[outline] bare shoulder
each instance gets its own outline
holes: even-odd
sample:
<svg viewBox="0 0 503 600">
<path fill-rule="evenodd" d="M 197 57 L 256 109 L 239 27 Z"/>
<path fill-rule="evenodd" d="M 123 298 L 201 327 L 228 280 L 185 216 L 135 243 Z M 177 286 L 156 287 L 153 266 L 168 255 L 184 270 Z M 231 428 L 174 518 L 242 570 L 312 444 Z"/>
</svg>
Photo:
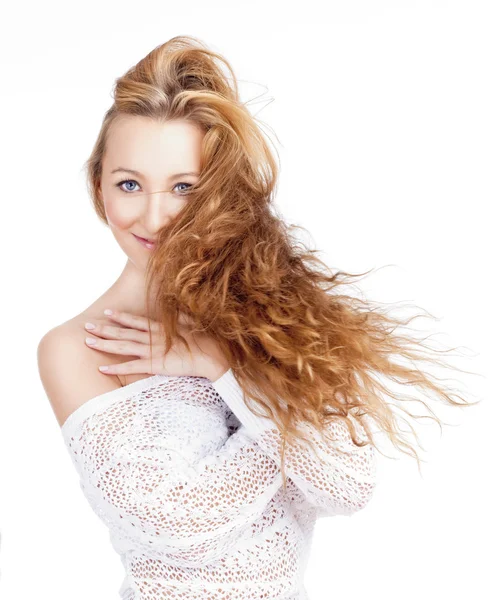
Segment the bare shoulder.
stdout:
<svg viewBox="0 0 503 600">
<path fill-rule="evenodd" d="M 46 333 L 39 342 L 37 349 L 37 357 L 39 376 L 58 423 L 61 426 L 71 413 L 88 400 L 94 397 L 121 387 L 122 383 L 117 376 L 103 374 L 98 369 L 99 365 L 114 362 L 118 358 L 105 353 L 98 353 L 87 347 L 84 342 L 85 331 L 72 320 L 57 326 Z"/>
</svg>

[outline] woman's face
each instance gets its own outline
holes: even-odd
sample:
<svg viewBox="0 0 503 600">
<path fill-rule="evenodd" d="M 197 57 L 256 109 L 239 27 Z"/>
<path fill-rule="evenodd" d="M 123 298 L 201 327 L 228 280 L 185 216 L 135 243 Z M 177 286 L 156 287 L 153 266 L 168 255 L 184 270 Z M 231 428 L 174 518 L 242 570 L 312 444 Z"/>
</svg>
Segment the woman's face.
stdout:
<svg viewBox="0 0 503 600">
<path fill-rule="evenodd" d="M 139 267 L 145 267 L 151 250 L 139 241 L 136 236 L 155 241 L 159 230 L 171 220 L 183 207 L 189 198 L 184 195 L 198 179 L 204 133 L 197 125 L 185 120 L 178 120 L 161 124 L 144 116 L 120 116 L 110 129 L 104 158 L 99 192 L 102 198 L 108 223 L 113 234 L 122 249 L 133 263 Z"/>
</svg>

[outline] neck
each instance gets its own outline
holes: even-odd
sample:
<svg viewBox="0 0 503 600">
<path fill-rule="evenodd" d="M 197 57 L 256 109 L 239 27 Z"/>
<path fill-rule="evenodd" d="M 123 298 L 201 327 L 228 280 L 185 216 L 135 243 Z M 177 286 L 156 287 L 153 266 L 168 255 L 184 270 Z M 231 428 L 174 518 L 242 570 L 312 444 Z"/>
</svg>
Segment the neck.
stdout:
<svg viewBox="0 0 503 600">
<path fill-rule="evenodd" d="M 156 320 L 154 307 L 153 305 L 154 297 L 151 298 L 151 305 L 147 308 L 146 301 L 146 286 L 145 273 L 128 259 L 122 273 L 106 292 L 91 305 L 88 310 L 94 313 L 99 312 L 103 313 L 104 308 L 127 312 L 135 315 L 147 317 Z M 153 290 L 152 297 L 155 291 Z"/>
</svg>

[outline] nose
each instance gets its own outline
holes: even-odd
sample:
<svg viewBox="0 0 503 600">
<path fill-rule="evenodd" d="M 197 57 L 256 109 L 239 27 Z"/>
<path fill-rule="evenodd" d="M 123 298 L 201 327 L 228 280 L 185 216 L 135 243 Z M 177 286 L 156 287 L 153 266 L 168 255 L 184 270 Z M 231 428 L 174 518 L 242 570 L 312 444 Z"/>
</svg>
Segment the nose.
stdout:
<svg viewBox="0 0 503 600">
<path fill-rule="evenodd" d="M 145 236 L 148 239 L 156 241 L 156 232 L 169 222 L 170 217 L 174 211 L 173 207 L 170 207 L 169 195 L 169 191 L 156 191 L 158 192 L 145 193 L 145 199 L 142 222 L 143 221 Z"/>
</svg>

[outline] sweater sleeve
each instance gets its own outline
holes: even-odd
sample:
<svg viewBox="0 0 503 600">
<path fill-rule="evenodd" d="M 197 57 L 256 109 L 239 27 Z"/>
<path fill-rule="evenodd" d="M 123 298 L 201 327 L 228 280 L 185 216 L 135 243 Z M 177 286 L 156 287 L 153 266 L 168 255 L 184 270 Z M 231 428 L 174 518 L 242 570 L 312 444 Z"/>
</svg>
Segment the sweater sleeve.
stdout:
<svg viewBox="0 0 503 600">
<path fill-rule="evenodd" d="M 187 460 L 184 454 L 164 443 L 154 441 L 145 450 L 127 444 L 117 450 L 95 474 L 94 487 L 95 505 L 97 488 L 105 512 L 115 526 L 120 525 L 127 534 L 150 547 L 160 547 L 172 557 L 175 563 L 184 566 L 198 566 L 215 560 L 235 547 L 241 539 L 249 537 L 256 521 L 260 519 L 268 504 L 282 485 L 281 474 L 275 462 L 240 428 L 214 451 L 194 462 Z"/>
<path fill-rule="evenodd" d="M 301 491 L 309 503 L 318 508 L 318 517 L 326 517 L 338 514 L 349 516 L 364 508 L 372 497 L 376 482 L 377 467 L 375 450 L 371 443 L 359 448 L 352 442 L 349 430 L 342 421 L 335 420 L 330 423 L 329 436 L 340 442 L 336 445 L 345 453 L 336 452 L 334 443 L 329 443 L 309 424 L 305 424 L 302 428 L 303 433 L 307 432 L 316 450 L 315 455 L 309 446 L 301 441 L 286 445 L 284 461 L 285 473 Z M 241 423 L 245 431 L 265 455 L 272 459 L 279 468 L 281 463 L 281 450 L 282 434 L 271 419 L 265 416 L 256 416 L 245 404 L 243 391 L 239 385 L 231 368 L 218 379 L 213 382 L 213 386 Z M 353 419 L 357 432 L 365 439 L 363 426 Z M 248 398 L 249 404 L 260 412 L 258 405 Z"/>
<path fill-rule="evenodd" d="M 85 424 L 85 429 L 73 422 L 65 433 L 71 454 L 81 476 L 81 487 L 96 512 L 111 529 L 119 530 L 132 544 L 161 549 L 178 566 L 198 566 L 212 562 L 238 547 L 241 541 L 253 538 L 282 483 L 275 431 L 271 425 L 262 432 L 238 400 L 239 395 L 231 372 L 208 387 L 225 405 L 228 401 L 238 418 L 229 424 L 236 432 L 229 436 L 218 434 L 218 441 L 199 455 L 184 451 L 185 427 L 201 432 L 201 437 L 211 435 L 209 414 L 199 408 L 186 414 L 195 423 L 158 435 L 153 434 L 160 422 L 151 418 L 144 422 L 139 417 L 139 393 L 124 397 L 121 402 L 101 409 L 101 402 L 85 405 L 77 422 Z M 297 451 L 295 457 L 287 463 L 288 474 L 316 506 L 334 513 L 349 513 L 363 506 L 371 489 L 372 479 L 367 471 L 367 484 L 363 483 L 371 456 L 368 449 L 355 449 L 350 457 L 336 456 L 318 442 L 319 447 L 330 459 L 330 463 L 322 465 L 304 449 Z M 180 406 L 180 415 L 185 414 L 183 398 L 190 395 L 171 391 L 166 396 L 167 407 Z M 134 420 L 119 430 L 121 435 L 111 435 L 118 428 L 114 418 L 126 419 L 131 411 Z M 196 406 L 206 402 L 207 393 L 193 396 Z M 136 419 L 143 435 L 135 438 Z M 152 393 L 146 393 L 141 402 L 151 402 Z"/>
</svg>

